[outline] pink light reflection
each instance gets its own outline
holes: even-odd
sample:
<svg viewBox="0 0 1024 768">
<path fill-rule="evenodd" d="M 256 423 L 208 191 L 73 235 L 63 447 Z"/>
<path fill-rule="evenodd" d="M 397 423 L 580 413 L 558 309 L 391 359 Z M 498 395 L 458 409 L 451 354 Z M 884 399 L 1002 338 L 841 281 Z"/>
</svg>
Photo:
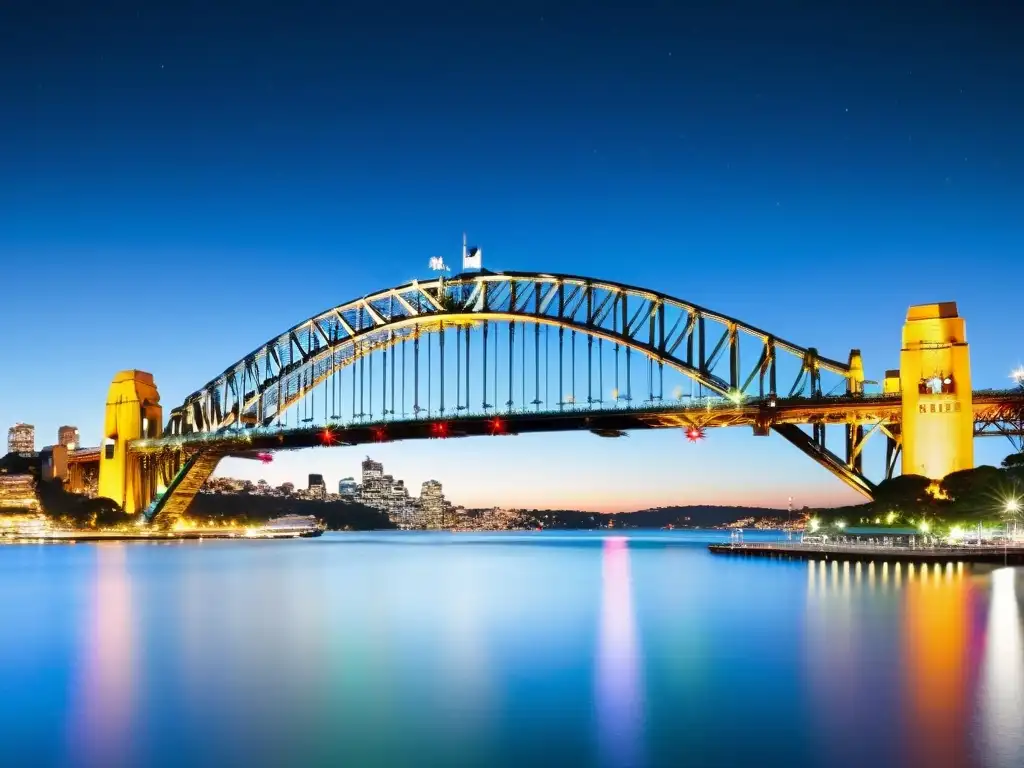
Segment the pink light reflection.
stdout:
<svg viewBox="0 0 1024 768">
<path fill-rule="evenodd" d="M 131 596 L 126 564 L 126 546 L 122 543 L 104 543 L 96 546 L 97 563 L 88 620 L 81 644 L 81 664 L 69 721 L 70 748 L 75 753 L 75 761 L 98 765 L 115 765 L 124 763 L 128 746 L 128 736 L 132 718 L 132 690 L 133 640 L 131 630 Z"/>
<path fill-rule="evenodd" d="M 599 731 L 600 759 L 604 764 L 617 766 L 642 764 L 643 704 L 640 685 L 641 667 L 632 595 L 628 542 L 624 537 L 604 539 L 602 555 L 602 613 L 597 665 L 596 698 Z"/>
</svg>

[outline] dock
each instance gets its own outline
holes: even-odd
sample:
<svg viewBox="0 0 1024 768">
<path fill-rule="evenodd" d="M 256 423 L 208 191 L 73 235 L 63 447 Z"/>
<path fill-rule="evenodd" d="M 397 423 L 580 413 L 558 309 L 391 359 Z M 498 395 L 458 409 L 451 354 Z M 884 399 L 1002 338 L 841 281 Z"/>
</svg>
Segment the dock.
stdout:
<svg viewBox="0 0 1024 768">
<path fill-rule="evenodd" d="M 1024 547 L 980 546 L 946 546 L 924 547 L 847 544 L 807 544 L 796 542 L 764 542 L 711 544 L 708 548 L 711 554 L 796 560 L 815 560 L 847 562 L 880 562 L 934 564 L 959 563 L 1006 565 L 1024 565 Z"/>
</svg>

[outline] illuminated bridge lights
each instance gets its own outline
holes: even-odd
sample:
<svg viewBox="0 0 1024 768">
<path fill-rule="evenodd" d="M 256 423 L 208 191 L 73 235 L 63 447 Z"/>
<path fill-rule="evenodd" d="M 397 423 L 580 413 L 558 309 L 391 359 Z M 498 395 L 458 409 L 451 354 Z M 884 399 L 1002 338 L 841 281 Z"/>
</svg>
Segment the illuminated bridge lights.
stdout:
<svg viewBox="0 0 1024 768">
<path fill-rule="evenodd" d="M 497 417 L 496 417 L 490 421 L 489 426 L 491 435 L 498 435 L 507 434 L 506 426 L 503 420 Z"/>
<path fill-rule="evenodd" d="M 434 438 L 447 438 L 449 435 L 449 427 L 447 422 L 436 422 L 431 427 L 431 433 Z"/>
<path fill-rule="evenodd" d="M 690 427 L 686 432 L 686 436 L 689 441 L 693 443 L 697 443 L 705 438 L 706 434 L 704 429 L 700 427 Z"/>
<path fill-rule="evenodd" d="M 323 445 L 328 446 L 334 445 L 337 441 L 333 433 L 329 428 L 325 428 L 322 432 L 320 438 Z"/>
<path fill-rule="evenodd" d="M 389 440 L 387 430 L 383 427 L 376 427 L 372 429 L 373 438 L 375 442 L 386 442 Z"/>
</svg>

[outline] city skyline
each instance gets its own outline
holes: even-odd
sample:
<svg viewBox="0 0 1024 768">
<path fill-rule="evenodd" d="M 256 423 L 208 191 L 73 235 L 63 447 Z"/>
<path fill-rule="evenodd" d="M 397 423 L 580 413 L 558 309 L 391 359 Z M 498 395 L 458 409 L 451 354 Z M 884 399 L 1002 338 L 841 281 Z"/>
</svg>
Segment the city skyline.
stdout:
<svg viewBox="0 0 1024 768">
<path fill-rule="evenodd" d="M 154 374 L 166 412 L 249 350 L 326 307 L 427 274 L 431 256 L 457 265 L 463 230 L 484 250 L 486 268 L 574 273 L 654 288 L 737 318 L 839 360 L 858 347 L 872 380 L 899 363 L 900 328 L 909 304 L 955 299 L 968 327 L 974 386 L 1001 388 L 1024 355 L 1006 330 L 1006 302 L 994 288 L 1024 279 L 1021 251 L 1022 106 L 1008 95 L 1024 75 L 998 10 L 989 8 L 964 21 L 950 8 L 927 14 L 891 8 L 888 24 L 858 29 L 863 48 L 831 39 L 828 62 L 791 13 L 751 7 L 744 15 L 708 8 L 683 16 L 645 8 L 626 18 L 599 3 L 584 17 L 563 11 L 467 11 L 455 25 L 412 7 L 399 27 L 367 8 L 339 23 L 332 9 L 297 38 L 279 33 L 295 21 L 261 14 L 243 39 L 231 34 L 234 17 L 211 9 L 205 23 L 222 30 L 226 48 L 214 60 L 186 42 L 157 44 L 155 12 L 143 9 L 82 36 L 50 38 L 55 19 L 29 8 L 19 38 L 0 48 L 4 69 L 30 73 L 12 84 L 0 135 L 12 158 L 0 213 L 0 255 L 10 289 L 0 304 L 0 325 L 18 331 L 33 317 L 32 331 L 0 334 L 0 353 L 19 364 L 0 379 L 0 423 L 31 422 L 46 436 L 65 423 L 79 424 L 82 445 L 98 445 L 106 391 L 114 372 L 135 367 Z M 585 433 L 395 444 L 377 453 L 412 484 L 443 475 L 452 495 L 467 503 L 611 510 L 679 503 L 784 505 L 790 496 L 811 506 L 857 502 L 860 498 L 781 439 L 713 429 L 699 446 L 671 430 L 606 441 Z M 328 470 L 349 448 L 279 454 L 264 474 L 294 479 Z M 977 442 L 977 463 L 997 464 L 1011 446 L 992 439 Z M 55 295 L 98 299 L 71 302 L 81 323 L 45 310 Z M 470 69 L 462 61 L 467 37 L 484 46 Z M 229 459 L 218 472 L 238 476 L 257 468 Z M 435 60 L 447 78 L 420 73 L 423 59 Z M 42 375 L 57 359 L 71 374 Z M 372 46 L 385 28 L 394 46 Z M 880 457 L 875 449 L 866 457 L 877 477 Z M 270 61 L 257 55 L 273 44 L 280 54 Z M 74 28 L 77 9 L 58 22 Z"/>
</svg>

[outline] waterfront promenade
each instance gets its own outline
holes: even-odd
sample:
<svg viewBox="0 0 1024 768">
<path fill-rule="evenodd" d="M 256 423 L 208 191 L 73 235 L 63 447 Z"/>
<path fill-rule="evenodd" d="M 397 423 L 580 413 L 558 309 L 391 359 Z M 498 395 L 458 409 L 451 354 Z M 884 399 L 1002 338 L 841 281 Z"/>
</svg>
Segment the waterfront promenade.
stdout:
<svg viewBox="0 0 1024 768">
<path fill-rule="evenodd" d="M 1024 565 L 1024 548 L 1019 545 L 1012 547 L 992 545 L 958 546 L 953 545 L 921 546 L 844 543 L 827 544 L 782 541 L 778 542 L 734 542 L 708 545 L 711 554 L 805 560 L 831 560 L 855 562 L 894 562 L 936 564 L 961 562 L 1009 565 Z"/>
<path fill-rule="evenodd" d="M 44 533 L 27 535 L 0 535 L 0 544 L 100 542 L 105 541 L 114 542 L 137 541 L 162 542 L 181 540 L 210 539 L 225 539 L 248 538 L 244 529 L 199 528 L 180 531 L 143 531 L 139 532 L 92 530 L 64 530 L 48 531 Z"/>
</svg>

